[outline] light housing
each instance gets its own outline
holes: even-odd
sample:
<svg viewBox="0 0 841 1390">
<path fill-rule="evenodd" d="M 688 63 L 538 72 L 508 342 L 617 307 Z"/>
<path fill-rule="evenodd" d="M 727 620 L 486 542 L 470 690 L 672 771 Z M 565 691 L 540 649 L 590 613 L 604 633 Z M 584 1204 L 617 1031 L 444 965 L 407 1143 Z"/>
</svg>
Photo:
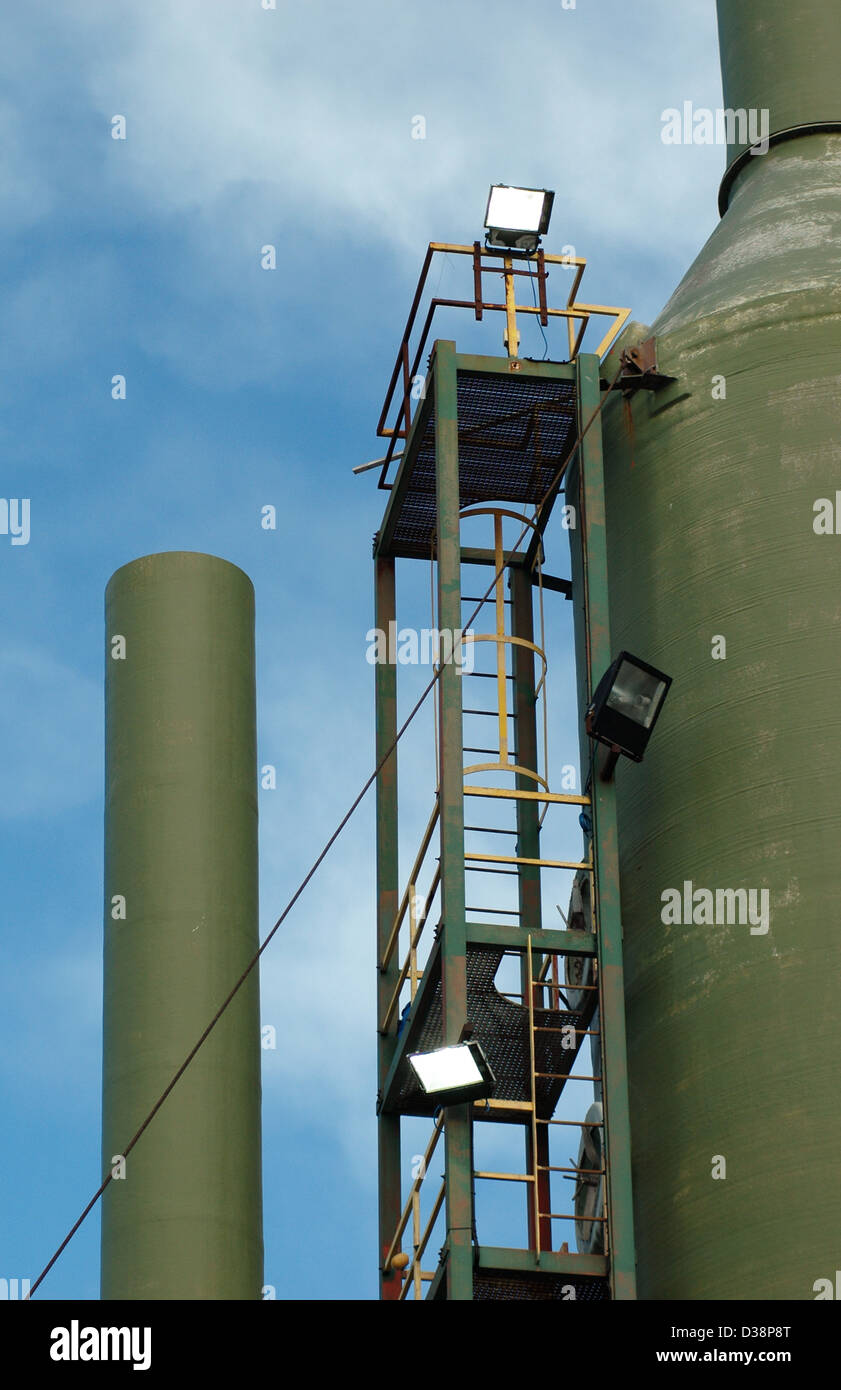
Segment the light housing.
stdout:
<svg viewBox="0 0 841 1390">
<path fill-rule="evenodd" d="M 537 248 L 548 227 L 555 193 L 544 189 L 530 189 L 494 184 L 490 189 L 484 224 L 487 230 L 486 244 L 489 249 L 501 249 L 531 255 Z"/>
<path fill-rule="evenodd" d="M 588 1109 L 581 1131 L 581 1139 L 577 1164 L 578 1176 L 574 1197 L 576 1243 L 579 1253 L 600 1254 L 604 1252 L 604 1174 L 595 1170 L 604 1169 L 603 1111 L 601 1102 L 594 1102 Z"/>
<path fill-rule="evenodd" d="M 565 954 L 564 958 L 565 998 L 571 1012 L 583 1013 L 593 993 L 594 979 L 594 955 Z M 583 934 L 593 931 L 590 872 L 586 869 L 577 871 L 572 883 L 566 923 L 567 931 L 576 931 Z"/>
<path fill-rule="evenodd" d="M 622 651 L 600 680 L 586 715 L 585 726 L 589 736 L 640 763 L 673 678 L 628 652 Z"/>
<path fill-rule="evenodd" d="M 496 1084 L 495 1077 L 479 1043 L 474 1040 L 423 1053 L 409 1054 L 408 1060 L 425 1094 L 438 1101 L 439 1105 L 453 1105 L 489 1097 L 494 1091 Z"/>
</svg>

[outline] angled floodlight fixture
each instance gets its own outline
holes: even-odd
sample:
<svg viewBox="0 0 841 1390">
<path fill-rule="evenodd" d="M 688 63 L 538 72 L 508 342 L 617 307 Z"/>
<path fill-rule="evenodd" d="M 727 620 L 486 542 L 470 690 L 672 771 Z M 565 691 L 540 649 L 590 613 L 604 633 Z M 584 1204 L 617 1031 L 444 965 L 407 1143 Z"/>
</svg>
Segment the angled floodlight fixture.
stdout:
<svg viewBox="0 0 841 1390">
<path fill-rule="evenodd" d="M 603 1110 L 601 1102 L 595 1102 L 589 1108 L 582 1127 L 577 1169 L 578 1175 L 574 1197 L 576 1243 L 579 1253 L 600 1254 L 604 1252 L 604 1173 Z"/>
<path fill-rule="evenodd" d="M 408 1059 L 424 1093 L 442 1106 L 460 1104 L 468 1101 L 485 1099 L 492 1095 L 496 1085 L 495 1077 L 479 1043 L 474 1040 L 423 1053 L 410 1054 Z"/>
<path fill-rule="evenodd" d="M 501 249 L 515 254 L 528 255 L 534 253 L 548 228 L 555 193 L 544 189 L 530 189 L 495 184 L 490 190 L 485 218 L 486 246 L 490 249 Z"/>
<path fill-rule="evenodd" d="M 603 781 L 609 781 L 619 755 L 623 754 L 636 762 L 642 761 L 646 747 L 672 681 L 671 677 L 624 650 L 617 657 L 600 680 L 585 717 L 585 728 L 590 737 L 608 746 L 611 750 L 600 776 Z"/>
</svg>

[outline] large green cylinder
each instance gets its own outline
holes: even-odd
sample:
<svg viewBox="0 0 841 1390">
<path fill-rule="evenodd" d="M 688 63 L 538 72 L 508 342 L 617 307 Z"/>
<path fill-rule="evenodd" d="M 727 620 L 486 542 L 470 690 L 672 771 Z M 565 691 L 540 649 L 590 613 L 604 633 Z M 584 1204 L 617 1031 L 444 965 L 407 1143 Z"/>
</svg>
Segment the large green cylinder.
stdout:
<svg viewBox="0 0 841 1390">
<path fill-rule="evenodd" d="M 140 558 L 115 572 L 106 592 L 106 738 L 103 1165 L 119 1173 L 118 1158 L 258 948 L 257 790 L 253 587 L 241 569 L 212 556 L 176 551 Z M 263 1276 L 261 1173 L 259 987 L 256 967 L 125 1162 L 125 1177 L 116 1176 L 104 1193 L 102 1217 L 102 1299 L 260 1299 Z"/>
<path fill-rule="evenodd" d="M 722 0 L 717 7 L 725 110 L 767 112 L 767 133 L 772 140 L 791 138 L 808 129 L 836 128 L 841 132 L 841 85 L 839 81 L 838 5 L 835 0 Z M 726 191 L 741 162 L 753 162 L 758 156 L 749 156 L 750 131 L 734 123 L 727 152 L 728 175 L 724 182 Z M 753 129 L 762 129 L 761 121 Z"/>
<path fill-rule="evenodd" d="M 638 392 L 631 407 L 613 396 L 604 413 L 612 645 L 629 650 L 673 675 L 674 684 L 642 765 L 620 764 L 617 781 L 626 972 L 629 1081 L 640 1298 L 651 1299 L 814 1299 L 817 1280 L 834 1277 L 841 1249 L 841 1114 L 835 1097 L 841 1069 L 841 926 L 838 914 L 841 787 L 841 534 L 817 534 L 815 503 L 841 491 L 841 135 L 824 130 L 786 140 L 744 163 L 730 191 L 729 210 L 653 327 L 660 369 L 678 380 L 658 393 Z M 841 9 L 824 1 L 719 0 L 726 103 L 785 104 L 785 121 L 796 126 L 838 116 Z M 693 921 L 664 922 L 664 891 L 768 890 L 768 932 L 734 920 L 704 924 L 702 904 L 693 900 Z M 762 67 L 752 41 L 779 59 L 776 67 Z"/>
</svg>

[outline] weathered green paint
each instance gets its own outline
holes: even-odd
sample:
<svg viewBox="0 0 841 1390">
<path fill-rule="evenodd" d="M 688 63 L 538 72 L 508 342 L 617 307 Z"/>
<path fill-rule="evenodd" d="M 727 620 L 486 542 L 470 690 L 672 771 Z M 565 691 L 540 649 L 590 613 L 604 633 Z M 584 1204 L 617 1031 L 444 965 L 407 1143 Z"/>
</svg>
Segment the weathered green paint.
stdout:
<svg viewBox="0 0 841 1390">
<path fill-rule="evenodd" d="M 444 665 L 438 682 L 439 722 L 439 760 L 442 918 L 445 930 L 445 954 L 443 974 L 445 1042 L 457 1041 L 465 1019 L 466 979 L 464 971 L 465 923 L 462 694 L 463 680 L 454 661 Z M 459 481 L 457 418 L 457 384 L 454 343 L 437 340 L 433 361 L 435 412 L 436 463 L 438 628 L 457 632 L 461 627 Z"/>
<path fill-rule="evenodd" d="M 537 771 L 538 763 L 535 681 L 535 655 L 531 649 L 512 643 L 512 664 L 515 719 L 512 723 L 516 742 L 516 762 L 521 766 Z M 532 576 L 519 567 L 511 570 L 509 576 L 511 599 L 511 633 L 528 642 L 534 642 Z M 540 868 L 535 865 L 518 865 L 518 892 L 521 929 L 532 932 L 539 931 L 542 925 L 540 882 Z M 527 858 L 540 858 L 540 802 L 520 800 L 516 802 L 517 854 Z M 515 785 L 518 790 L 537 791 L 538 785 L 533 779 L 521 774 L 515 774 Z M 529 967 L 524 956 L 522 965 L 524 981 Z M 539 973 L 540 960 L 535 963 L 535 974 Z"/>
<path fill-rule="evenodd" d="M 455 1043 L 466 1020 L 466 942 L 507 946 L 523 951 L 525 930 L 540 932 L 539 962 L 544 948 L 595 955 L 595 940 L 582 942 L 581 934 L 542 928 L 538 870 L 526 865 L 520 877 L 520 925 L 465 923 L 462 681 L 454 667 L 446 667 L 439 682 L 440 792 L 441 931 L 435 940 L 406 1025 L 397 1044 L 381 1044 L 380 1075 L 383 1120 L 396 1119 L 399 1103 L 396 1085 L 400 1059 L 416 1046 L 422 1023 L 440 978 L 443 983 L 444 1038 Z M 493 550 L 460 547 L 459 507 L 458 370 L 483 371 L 489 376 L 512 371 L 508 359 L 458 357 L 451 342 L 437 342 L 433 351 L 428 390 L 397 475 L 397 489 L 406 481 L 406 464 L 431 408 L 435 413 L 438 621 L 440 628 L 461 627 L 461 564 L 497 565 Z M 436 1292 L 444 1276 L 448 1299 L 469 1300 L 473 1295 L 474 1262 L 482 1256 L 474 1241 L 472 1126 L 471 1106 L 448 1108 L 445 1131 L 446 1229 L 441 1269 L 430 1289 Z M 378 873 L 380 950 L 397 906 L 396 850 L 397 784 L 381 777 L 378 816 Z M 517 761 L 537 767 L 533 655 L 515 646 L 513 658 Z M 396 1220 L 399 1141 L 398 1129 L 386 1130 L 381 1122 L 381 1245 L 385 1250 Z M 503 556 L 510 573 L 513 631 L 528 640 L 533 637 L 533 573 L 523 552 Z M 607 1259 L 554 1255 L 547 1221 L 538 1267 L 535 1251 L 523 1264 L 518 1251 L 504 1252 L 503 1268 L 607 1274 Z M 384 567 L 396 516 L 393 491 L 376 550 L 379 560 L 377 627 L 385 628 L 394 616 L 393 569 Z M 524 803 L 516 807 L 520 854 L 539 857 L 538 806 Z M 378 750 L 387 746 L 386 727 L 393 729 L 393 672 L 382 672 L 378 684 Z M 522 375 L 576 381 L 575 365 L 531 364 Z M 598 404 L 598 362 L 590 362 L 589 386 Z M 548 1163 L 546 1135 L 539 1133 L 539 1158 Z M 519 776 L 518 786 L 533 791 L 534 781 Z M 381 983 L 381 1007 L 391 994 Z M 540 1210 L 549 1211 L 548 1192 Z"/>
<path fill-rule="evenodd" d="M 603 751 L 588 741 L 582 748 L 582 770 L 592 765 L 591 802 L 595 870 L 594 877 L 601 997 L 602 1098 L 605 1112 L 604 1145 L 611 1245 L 611 1289 L 614 1300 L 635 1298 L 635 1255 L 633 1205 L 631 1185 L 631 1136 L 627 1082 L 622 932 L 616 816 L 615 783 L 603 783 L 597 775 Z M 583 693 L 582 716 L 590 695 L 612 658 L 608 595 L 608 579 L 602 438 L 600 423 L 596 421 L 583 437 L 569 483 L 576 484 L 577 526 L 570 534 L 574 559 L 576 646 L 579 662 L 579 688 Z M 579 433 L 601 404 L 599 359 L 584 353 L 578 359 Z M 585 637 L 589 633 L 589 654 Z"/>
<path fill-rule="evenodd" d="M 103 1173 L 120 1155 L 258 948 L 257 803 L 253 588 L 244 572 L 217 557 L 178 552 L 147 556 L 123 567 L 111 578 L 106 595 L 106 755 L 104 973 Z M 256 967 L 126 1161 L 126 1178 L 111 1181 L 102 1199 L 102 1299 L 260 1299 L 263 1279 L 261 1210 L 259 982 Z M 125 660 L 112 657 L 117 636 L 125 638 Z M 116 896 L 125 899 L 125 920 L 112 914 Z"/>
<path fill-rule="evenodd" d="M 444 1041 L 456 1043 L 466 1020 L 466 972 L 462 700 L 462 678 L 454 661 L 444 665 L 438 684 L 439 722 L 440 853 L 442 920 L 442 980 Z M 437 533 L 438 628 L 457 632 L 461 627 L 460 544 L 456 353 L 453 342 L 440 340 L 435 343 L 432 369 L 435 409 Z M 473 1223 L 471 1129 L 469 1105 L 448 1107 L 445 1131 L 446 1219 L 449 1250 L 447 1270 L 448 1300 L 472 1300 L 472 1227 Z"/>
<path fill-rule="evenodd" d="M 467 944 L 498 946 L 519 950 L 523 950 L 523 939 L 520 927 L 502 923 L 485 923 L 475 924 L 467 922 Z M 558 951 L 587 956 L 597 953 L 595 944 L 590 935 L 583 939 L 584 934 L 580 932 L 571 932 L 543 927 L 541 931 L 540 944 L 544 953 Z"/>
<path fill-rule="evenodd" d="M 767 129 L 771 139 L 798 127 L 836 123 L 841 130 L 841 28 L 837 3 L 828 0 L 719 0 L 718 14 L 725 110 L 757 112 L 755 131 Z M 727 150 L 728 170 L 750 148 L 751 138 L 735 126 Z M 748 164 L 761 163 L 765 155 L 749 155 Z M 766 125 L 759 115 L 764 109 L 768 113 Z"/>
<path fill-rule="evenodd" d="M 619 764 L 617 778 L 640 1297 L 648 1299 L 813 1299 L 813 1283 L 837 1267 L 841 1235 L 841 1119 L 834 1098 L 841 1067 L 841 956 L 838 921 L 838 770 L 841 765 L 841 725 L 835 715 L 841 655 L 841 536 L 813 532 L 815 499 L 837 499 L 841 428 L 841 136 L 804 135 L 748 163 L 734 187 L 729 210 L 655 324 L 660 368 L 681 379 L 669 392 L 636 396 L 632 450 L 622 401 L 612 400 L 604 413 L 612 639 L 669 672 L 675 683 L 642 765 Z M 781 72 L 803 92 L 838 76 L 841 12 L 837 6 L 740 2 L 720 7 L 723 33 L 761 21 L 786 61 L 765 67 L 764 87 L 752 62 L 742 81 L 729 52 L 726 97 L 772 104 Z M 753 888 L 770 892 L 770 930 L 752 935 L 749 925 L 664 925 L 661 894 L 689 880 L 697 888 Z M 712 1180 L 713 1156 L 726 1157 L 726 1179 Z M 711 658 L 716 635 L 727 638 L 726 660 Z M 726 399 L 714 399 L 715 378 L 726 381 Z"/>
<path fill-rule="evenodd" d="M 398 852 L 398 768 L 396 748 L 378 772 L 376 788 L 377 886 L 377 960 L 382 961 L 399 905 Z M 378 1119 L 380 1268 L 387 1256 L 401 1213 L 401 1163 L 400 1120 L 398 1115 L 381 1112 Z M 376 761 L 378 766 L 394 742 L 397 731 L 396 665 L 390 659 L 375 665 Z M 388 633 L 390 621 L 396 621 L 395 564 L 393 559 L 378 557 L 375 561 L 375 627 Z M 399 976 L 400 963 L 395 949 L 385 970 L 379 970 L 377 978 L 377 1007 L 379 1020 L 385 1015 Z M 388 1036 L 378 1035 L 378 1084 L 382 1095 L 395 1050 L 397 1023 L 393 1020 Z M 392 1271 L 382 1277 L 381 1296 L 388 1301 L 399 1298 L 402 1281 L 398 1272 Z"/>
<path fill-rule="evenodd" d="M 608 1272 L 608 1260 L 606 1256 L 542 1251 L 539 1260 L 534 1251 L 488 1246 L 480 1246 L 478 1253 L 478 1264 L 480 1269 L 496 1269 L 517 1272 L 541 1272 L 547 1274 L 563 1274 L 605 1278 Z"/>
<path fill-rule="evenodd" d="M 518 375 L 547 380 L 558 380 L 573 381 L 575 377 L 575 364 L 534 361 L 529 361 L 525 364 L 519 359 L 468 354 L 457 354 L 456 361 L 458 370 L 468 372 L 482 372 L 490 376 L 499 375 Z"/>
</svg>

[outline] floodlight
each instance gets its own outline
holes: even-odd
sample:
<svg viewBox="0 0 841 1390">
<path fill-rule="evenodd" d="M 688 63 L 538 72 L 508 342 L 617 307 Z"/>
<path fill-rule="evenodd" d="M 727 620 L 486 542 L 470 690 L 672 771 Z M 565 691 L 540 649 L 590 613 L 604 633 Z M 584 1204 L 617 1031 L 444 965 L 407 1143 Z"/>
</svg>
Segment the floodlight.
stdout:
<svg viewBox="0 0 841 1390">
<path fill-rule="evenodd" d="M 632 654 L 622 651 L 600 680 L 586 715 L 585 726 L 589 736 L 611 747 L 611 757 L 605 771 L 611 772 L 620 752 L 637 762 L 641 762 L 650 736 L 673 679 Z"/>
<path fill-rule="evenodd" d="M 602 1103 L 594 1102 L 588 1109 L 581 1131 L 581 1140 L 577 1165 L 578 1175 L 574 1198 L 576 1243 L 579 1252 L 591 1254 L 604 1252 L 604 1202 L 604 1169 L 603 1118 Z"/>
<path fill-rule="evenodd" d="M 496 1083 L 494 1075 L 479 1043 L 471 1041 L 446 1047 L 427 1053 L 410 1054 L 408 1059 L 425 1094 L 437 1100 L 440 1105 L 451 1105 L 486 1098 L 493 1093 Z"/>
<path fill-rule="evenodd" d="M 539 189 L 527 189 L 495 184 L 490 190 L 484 225 L 487 229 L 486 244 L 489 248 L 531 254 L 537 249 L 541 237 L 548 229 L 555 192 Z"/>
</svg>

